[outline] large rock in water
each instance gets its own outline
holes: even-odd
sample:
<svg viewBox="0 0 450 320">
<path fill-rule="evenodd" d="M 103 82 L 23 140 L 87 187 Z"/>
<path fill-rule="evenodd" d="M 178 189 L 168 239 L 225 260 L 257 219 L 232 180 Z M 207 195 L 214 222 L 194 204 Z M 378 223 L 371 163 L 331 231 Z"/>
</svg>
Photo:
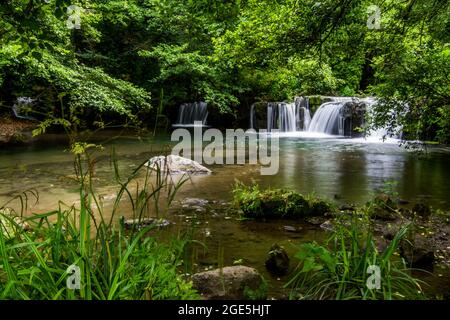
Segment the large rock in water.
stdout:
<svg viewBox="0 0 450 320">
<path fill-rule="evenodd" d="M 282 276 L 286 275 L 289 269 L 289 265 L 290 261 L 288 254 L 284 248 L 276 244 L 274 244 L 271 248 L 269 252 L 268 257 L 265 263 L 266 268 L 273 274 L 277 276 Z"/>
<path fill-rule="evenodd" d="M 161 171 L 168 172 L 173 175 L 182 174 L 209 174 L 213 172 L 195 161 L 175 155 L 170 155 L 168 156 L 159 156 L 151 158 L 146 165 L 149 169 L 154 170 L 160 169 Z"/>
<path fill-rule="evenodd" d="M 260 274 L 253 268 L 242 266 L 233 266 L 200 273 L 194 274 L 192 278 L 194 288 L 207 300 L 243 300 L 248 299 L 247 295 L 249 291 L 255 292 L 263 290 L 264 282 Z"/>
</svg>

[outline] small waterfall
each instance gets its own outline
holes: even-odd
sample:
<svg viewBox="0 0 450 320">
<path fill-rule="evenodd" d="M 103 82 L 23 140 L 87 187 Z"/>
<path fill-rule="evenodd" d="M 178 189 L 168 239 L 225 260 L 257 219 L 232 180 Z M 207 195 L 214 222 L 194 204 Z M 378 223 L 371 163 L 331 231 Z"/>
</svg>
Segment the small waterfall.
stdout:
<svg viewBox="0 0 450 320">
<path fill-rule="evenodd" d="M 296 114 L 296 108 L 294 103 L 286 104 L 288 103 L 282 103 L 278 105 L 279 111 L 279 121 L 278 128 L 283 132 L 293 132 L 297 131 Z"/>
<path fill-rule="evenodd" d="M 309 109 L 309 98 L 297 97 L 294 103 L 284 103 L 286 102 L 279 103 L 269 102 L 267 105 L 267 128 L 269 132 L 274 129 L 278 129 L 282 132 L 289 132 L 306 131 L 311 120 L 311 117 Z M 255 115 L 254 109 L 252 106 L 251 115 L 251 126 Z"/>
<path fill-rule="evenodd" d="M 203 102 L 197 102 L 193 103 L 185 103 L 180 106 L 178 115 L 177 122 L 174 126 L 193 126 L 195 121 L 201 121 L 203 125 L 205 125 L 208 117 L 207 103 Z"/>
<path fill-rule="evenodd" d="M 299 115 L 302 115 L 303 119 L 303 123 L 302 127 L 303 131 L 308 131 L 311 121 L 311 114 L 309 109 L 304 107 L 300 107 L 300 110 Z"/>
<path fill-rule="evenodd" d="M 333 135 L 338 135 L 340 126 L 339 124 L 340 116 L 340 112 L 344 105 L 344 102 L 335 101 L 331 102 L 328 102 L 320 106 L 321 107 L 317 110 L 312 119 L 308 129 L 309 132 L 315 132 L 328 134 Z"/>
<path fill-rule="evenodd" d="M 35 101 L 35 100 L 29 97 L 19 97 L 14 105 L 13 104 L 12 110 L 16 118 L 21 119 L 35 121 L 37 120 L 33 117 L 27 115 L 23 115 L 22 113 L 25 108 L 25 112 L 27 112 L 30 107 L 32 106 Z"/>
</svg>

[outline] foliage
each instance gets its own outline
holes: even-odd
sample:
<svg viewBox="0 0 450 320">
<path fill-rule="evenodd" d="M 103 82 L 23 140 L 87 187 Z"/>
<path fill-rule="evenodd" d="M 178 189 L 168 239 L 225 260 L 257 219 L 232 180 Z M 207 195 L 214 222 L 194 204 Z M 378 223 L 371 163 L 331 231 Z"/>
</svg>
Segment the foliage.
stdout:
<svg viewBox="0 0 450 320">
<path fill-rule="evenodd" d="M 43 121 L 51 113 L 61 114 L 59 95 L 64 95 L 63 103 L 77 111 L 82 125 L 86 126 L 96 121 L 123 123 L 123 116 L 129 121 L 155 119 L 158 111 L 150 111 L 150 96 L 154 97 L 153 105 L 164 105 L 166 115 L 173 119 L 178 106 L 183 102 L 207 101 L 215 114 L 227 113 L 234 116 L 256 101 L 279 101 L 289 99 L 296 95 L 374 95 L 380 99 L 370 123 L 374 128 L 390 126 L 390 135 L 402 130 L 405 138 L 448 142 L 450 138 L 449 119 L 449 48 L 450 4 L 445 1 L 413 0 L 323 0 L 284 0 L 280 1 L 256 0 L 219 2 L 210 0 L 188 1 L 162 0 L 60 0 L 50 1 L 8 0 L 0 3 L 0 102 L 9 108 L 18 96 L 30 96 L 39 100 L 36 107 Z M 66 22 L 68 16 L 66 10 L 71 3 L 84 8 L 81 14 L 81 29 L 67 29 Z M 378 6 L 380 13 L 380 29 L 368 28 L 370 6 Z"/>
<path fill-rule="evenodd" d="M 62 202 L 55 211 L 23 217 L 2 207 L 0 211 L 0 299 L 98 299 L 102 300 L 125 299 L 193 299 L 198 297 L 191 284 L 182 279 L 178 271 L 188 238 L 174 239 L 167 244 L 157 240 L 155 226 L 151 225 L 141 230 L 133 229 L 126 232 L 123 222 L 117 225 L 115 217 L 122 199 L 128 198 L 133 209 L 133 216 L 140 221 L 145 217 L 150 207 L 158 202 L 161 190 L 167 190 L 168 205 L 182 182 L 174 185 L 160 173 L 155 186 L 146 179 L 142 188 L 131 189 L 131 185 L 143 165 L 128 179 L 122 183 L 118 174 L 116 176 L 120 187 L 111 212 L 105 213 L 101 198 L 95 193 L 92 185 L 93 165 L 86 151 L 85 155 L 77 154 L 76 168 L 79 183 L 80 202 L 79 206 L 66 207 Z M 81 290 L 71 290 L 65 285 L 70 265 L 77 265 L 81 272 Z M 117 171 L 117 162 L 113 164 Z M 23 202 L 23 196 L 17 199 Z"/>
<path fill-rule="evenodd" d="M 292 297 L 304 299 L 334 299 L 338 300 L 361 299 L 369 300 L 380 299 L 388 300 L 397 299 L 424 299 L 425 297 L 421 287 L 423 283 L 411 276 L 411 269 L 407 268 L 405 262 L 396 256 L 399 243 L 406 235 L 408 227 L 403 227 L 384 250 L 378 250 L 369 221 L 355 216 L 345 224 L 343 221 L 338 222 L 335 229 L 325 245 L 320 245 L 314 242 L 303 244 L 296 255 L 299 264 L 292 278 L 286 285 L 292 289 Z M 370 266 L 376 266 L 380 268 L 380 288 L 371 288 L 367 285 L 370 275 L 368 271 Z"/>
<path fill-rule="evenodd" d="M 261 219 L 262 218 L 275 219 L 279 218 L 296 219 L 309 216 L 319 216 L 329 212 L 333 211 L 333 206 L 328 202 L 313 196 L 305 197 L 300 194 L 290 190 L 274 189 L 261 190 L 257 184 L 247 186 L 237 181 L 233 189 L 234 202 L 243 212 L 244 217 L 249 218 Z"/>
</svg>

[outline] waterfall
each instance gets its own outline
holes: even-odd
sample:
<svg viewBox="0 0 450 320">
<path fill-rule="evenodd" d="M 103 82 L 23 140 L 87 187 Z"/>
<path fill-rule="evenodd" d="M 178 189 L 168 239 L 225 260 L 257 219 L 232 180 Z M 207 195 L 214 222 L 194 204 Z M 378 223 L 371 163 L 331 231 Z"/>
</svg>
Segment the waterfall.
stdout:
<svg viewBox="0 0 450 320">
<path fill-rule="evenodd" d="M 300 110 L 303 115 L 303 129 L 304 131 L 308 131 L 312 119 L 311 118 L 311 114 L 309 109 L 304 107 L 301 107 Z"/>
<path fill-rule="evenodd" d="M 33 117 L 27 115 L 23 115 L 22 113 L 23 109 L 28 109 L 32 106 L 35 101 L 35 100 L 29 97 L 19 97 L 14 105 L 13 104 L 12 110 L 14 114 L 15 117 L 21 119 L 33 121 L 37 120 Z M 25 110 L 26 113 L 29 110 Z"/>
<path fill-rule="evenodd" d="M 267 105 L 267 128 L 269 132 L 274 129 L 278 129 L 282 132 L 289 132 L 306 131 L 311 120 L 311 117 L 309 109 L 309 99 L 304 97 L 297 97 L 294 103 L 289 103 L 283 102 L 279 103 L 269 102 Z M 255 118 L 255 113 L 254 108 L 252 105 L 251 114 L 251 126 Z"/>
<path fill-rule="evenodd" d="M 296 108 L 294 103 L 286 104 L 288 103 L 282 103 L 278 105 L 279 111 L 279 121 L 278 128 L 283 132 L 293 132 L 297 131 L 296 114 Z"/>
<path fill-rule="evenodd" d="M 177 122 L 174 126 L 193 126 L 195 121 L 201 121 L 204 126 L 208 116 L 207 103 L 203 102 L 196 102 L 194 103 L 185 103 L 180 106 L 178 115 Z"/>
<path fill-rule="evenodd" d="M 339 134 L 339 129 L 340 112 L 343 106 L 344 106 L 344 102 L 335 101 L 331 102 L 328 102 L 320 106 L 314 115 L 309 126 L 308 131 L 311 132 L 325 133 L 326 134 L 335 135 Z"/>
</svg>

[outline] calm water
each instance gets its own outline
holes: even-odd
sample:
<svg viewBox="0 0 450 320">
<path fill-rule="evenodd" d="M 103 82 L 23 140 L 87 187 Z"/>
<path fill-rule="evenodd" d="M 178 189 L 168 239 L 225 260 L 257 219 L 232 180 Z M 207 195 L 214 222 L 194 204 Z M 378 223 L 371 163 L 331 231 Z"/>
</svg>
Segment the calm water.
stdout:
<svg viewBox="0 0 450 320">
<path fill-rule="evenodd" d="M 194 252 L 192 258 L 198 270 L 223 264 L 228 265 L 239 262 L 258 268 L 269 281 L 271 293 L 275 295 L 281 292 L 280 286 L 286 279 L 274 279 L 264 270 L 264 258 L 271 245 L 276 242 L 285 246 L 290 253 L 295 253 L 295 246 L 304 241 L 319 240 L 325 236 L 324 232 L 308 224 L 285 222 L 240 222 L 229 214 L 231 196 L 230 191 L 236 179 L 249 183 L 253 180 L 264 186 L 291 188 L 303 193 L 312 192 L 339 202 L 365 203 L 378 189 L 387 188 L 398 193 L 401 199 L 426 202 L 436 208 L 448 209 L 450 198 L 450 148 L 432 147 L 427 154 L 419 155 L 407 151 L 394 143 L 370 143 L 360 140 L 329 138 L 310 138 L 286 137 L 280 139 L 280 170 L 276 176 L 260 176 L 259 166 L 237 165 L 210 166 L 214 173 L 208 176 L 195 176 L 185 185 L 176 198 L 180 201 L 188 197 L 210 200 L 205 212 L 197 214 L 178 210 L 179 204 L 168 214 L 168 219 L 177 223 L 168 229 L 175 234 L 188 225 L 195 225 L 196 237 L 207 245 L 206 249 L 200 248 Z M 69 205 L 77 202 L 77 184 L 69 177 L 74 174 L 73 157 L 69 154 L 58 136 L 49 136 L 40 144 L 0 151 L 0 205 L 29 188 L 39 191 L 39 202 L 30 204 L 29 212 L 42 212 L 56 208 L 60 199 Z M 118 154 L 120 169 L 124 176 L 152 156 L 166 153 L 172 143 L 165 137 L 153 141 L 131 137 L 123 137 L 104 144 L 105 150 L 97 154 L 98 160 L 96 167 L 97 189 L 104 197 L 106 202 L 112 202 L 114 193 L 117 188 L 114 182 L 109 155 L 113 146 Z M 438 282 L 447 289 L 450 283 L 448 272 L 444 272 Z M 282 230 L 285 225 L 293 225 L 301 229 L 301 233 L 289 233 Z M 11 206 L 19 206 L 16 201 Z"/>
</svg>

